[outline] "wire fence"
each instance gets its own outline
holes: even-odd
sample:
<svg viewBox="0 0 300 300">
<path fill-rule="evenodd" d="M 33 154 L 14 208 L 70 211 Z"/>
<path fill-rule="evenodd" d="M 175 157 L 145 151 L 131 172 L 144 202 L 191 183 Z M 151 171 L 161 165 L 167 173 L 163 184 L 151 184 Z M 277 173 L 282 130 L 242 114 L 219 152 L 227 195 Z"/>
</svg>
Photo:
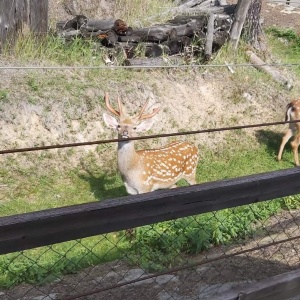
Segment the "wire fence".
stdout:
<svg viewBox="0 0 300 300">
<path fill-rule="evenodd" d="M 111 139 L 105 140 L 93 141 L 74 143 L 62 144 L 34 147 L 22 148 L 14 149 L 0 150 L 0 155 L 6 154 L 19 153 L 38 151 L 54 149 L 70 148 L 95 145 L 104 144 L 117 143 L 121 141 L 125 141 L 144 140 L 158 138 L 170 137 L 179 136 L 185 136 L 198 134 L 219 132 L 236 130 L 254 128 L 268 127 L 270 126 L 288 124 L 294 124 L 299 122 L 299 120 L 293 120 L 291 121 L 283 121 L 263 123 L 255 124 L 241 125 L 219 128 L 214 128 L 199 130 L 188 131 L 184 132 L 168 133 L 136 137 L 132 137 L 124 139 L 120 138 L 121 139 Z"/>
<path fill-rule="evenodd" d="M 37 66 L 31 65 L 33 66 L 0 66 L 0 70 L 71 70 L 98 70 L 96 69 L 102 70 L 135 69 L 175 69 L 198 68 L 217 68 L 240 67 L 253 67 L 253 64 L 247 63 L 228 63 L 224 64 L 197 64 L 175 65 L 144 65 L 136 66 L 138 65 L 127 66 L 123 65 L 117 66 L 98 65 L 86 66 Z M 300 63 L 263 63 L 259 64 L 254 65 L 260 67 L 262 66 L 285 67 L 299 67 Z"/>
</svg>

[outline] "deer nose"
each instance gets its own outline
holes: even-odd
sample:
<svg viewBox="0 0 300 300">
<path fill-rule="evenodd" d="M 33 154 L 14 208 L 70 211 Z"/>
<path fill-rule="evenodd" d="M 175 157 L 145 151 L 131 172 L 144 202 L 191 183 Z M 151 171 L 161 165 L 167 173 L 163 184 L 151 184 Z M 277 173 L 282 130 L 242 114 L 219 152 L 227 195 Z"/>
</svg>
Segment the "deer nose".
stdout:
<svg viewBox="0 0 300 300">
<path fill-rule="evenodd" d="M 129 137 L 128 130 L 123 130 L 122 135 L 121 133 L 122 138 L 128 138 Z"/>
</svg>

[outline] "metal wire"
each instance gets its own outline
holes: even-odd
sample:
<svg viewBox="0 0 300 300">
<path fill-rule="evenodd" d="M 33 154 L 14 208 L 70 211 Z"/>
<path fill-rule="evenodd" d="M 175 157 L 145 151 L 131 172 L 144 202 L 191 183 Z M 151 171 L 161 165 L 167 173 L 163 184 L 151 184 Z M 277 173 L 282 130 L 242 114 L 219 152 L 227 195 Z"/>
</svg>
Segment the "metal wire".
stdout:
<svg viewBox="0 0 300 300">
<path fill-rule="evenodd" d="M 7 154 L 29 152 L 54 149 L 75 147 L 95 145 L 101 144 L 114 143 L 122 141 L 137 140 L 144 140 L 149 139 L 166 137 L 181 136 L 198 134 L 218 132 L 234 130 L 262 127 L 292 123 L 300 122 L 300 120 L 294 120 L 292 121 L 282 121 L 265 123 L 244 125 L 217 128 L 211 129 L 207 129 L 191 131 L 176 133 L 171 133 L 152 135 L 138 137 L 134 137 L 125 139 L 113 139 L 85 142 L 73 143 L 61 144 L 44 146 L 24 148 L 3 150 L 0 151 L 0 155 Z"/>
<path fill-rule="evenodd" d="M 284 0 L 286 1 L 278 0 L 270 0 L 266 2 L 269 3 L 281 3 L 289 5 L 287 4 L 294 4 L 292 3 L 299 4 L 300 6 L 300 1 L 294 1 Z"/>
<path fill-rule="evenodd" d="M 218 67 L 227 67 L 225 68 L 232 67 L 253 67 L 255 66 L 249 63 L 232 64 L 228 63 L 229 64 L 201 64 L 179 65 L 163 65 L 155 66 L 151 65 L 135 66 L 105 66 L 101 65 L 97 66 L 0 66 L 0 70 L 67 70 L 71 69 L 76 70 L 93 70 L 97 69 L 106 70 L 129 69 L 172 69 L 177 68 L 175 69 L 194 68 L 200 68 L 204 67 L 206 68 L 213 67 L 211 68 Z M 284 66 L 289 67 L 300 66 L 300 62 L 298 63 L 268 63 L 258 64 L 254 67 L 268 66 L 272 66 L 277 67 Z"/>
</svg>

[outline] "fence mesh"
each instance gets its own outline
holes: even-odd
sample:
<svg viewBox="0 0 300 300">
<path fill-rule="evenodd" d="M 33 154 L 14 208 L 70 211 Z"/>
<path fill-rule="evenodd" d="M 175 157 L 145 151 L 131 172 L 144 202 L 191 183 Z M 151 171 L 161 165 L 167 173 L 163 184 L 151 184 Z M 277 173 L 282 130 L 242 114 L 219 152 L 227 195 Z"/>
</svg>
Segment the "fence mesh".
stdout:
<svg viewBox="0 0 300 300">
<path fill-rule="evenodd" d="M 279 210 L 283 202 L 290 205 L 300 199 L 296 196 L 266 202 L 149 225 L 125 231 L 91 237 L 0 256 L 1 271 L 0 276 L 1 291 L 0 299 L 209 299 L 232 288 L 256 281 L 299 268 L 300 260 L 300 213 L 296 210 Z"/>
</svg>

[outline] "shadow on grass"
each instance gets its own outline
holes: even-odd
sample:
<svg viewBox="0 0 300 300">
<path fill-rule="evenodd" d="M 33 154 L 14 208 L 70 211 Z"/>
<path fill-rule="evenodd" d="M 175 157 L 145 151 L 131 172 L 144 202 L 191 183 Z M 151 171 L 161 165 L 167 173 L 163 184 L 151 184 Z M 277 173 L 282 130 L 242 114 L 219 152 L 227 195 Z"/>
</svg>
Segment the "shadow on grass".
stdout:
<svg viewBox="0 0 300 300">
<path fill-rule="evenodd" d="M 273 156 L 277 156 L 278 152 L 281 142 L 282 138 L 282 134 L 268 130 L 258 130 L 256 133 L 256 137 L 259 143 L 261 144 L 265 144 L 268 153 Z M 288 142 L 288 144 L 286 146 L 285 150 L 291 151 L 291 149 Z"/>
<path fill-rule="evenodd" d="M 277 157 L 280 145 L 282 141 L 282 136 L 284 135 L 270 130 L 258 130 L 256 133 L 256 137 L 259 143 L 261 144 L 265 144 L 266 146 L 266 151 L 277 160 Z M 282 161 L 287 162 L 291 164 L 291 166 L 294 166 L 294 163 L 289 159 L 285 158 L 285 153 L 288 153 L 290 156 L 292 151 L 290 144 L 290 141 L 294 138 L 291 138 L 286 144 L 283 152 Z"/>
<path fill-rule="evenodd" d="M 124 196 L 128 195 L 127 194 L 125 187 L 122 182 L 120 178 L 118 181 L 118 177 L 114 175 L 115 176 L 109 176 L 109 175 L 105 173 L 101 174 L 97 173 L 95 174 L 90 170 L 86 168 L 84 168 L 85 174 L 81 174 L 80 173 L 79 178 L 89 183 L 91 192 L 92 192 L 99 201 L 109 198 L 119 197 Z"/>
</svg>

